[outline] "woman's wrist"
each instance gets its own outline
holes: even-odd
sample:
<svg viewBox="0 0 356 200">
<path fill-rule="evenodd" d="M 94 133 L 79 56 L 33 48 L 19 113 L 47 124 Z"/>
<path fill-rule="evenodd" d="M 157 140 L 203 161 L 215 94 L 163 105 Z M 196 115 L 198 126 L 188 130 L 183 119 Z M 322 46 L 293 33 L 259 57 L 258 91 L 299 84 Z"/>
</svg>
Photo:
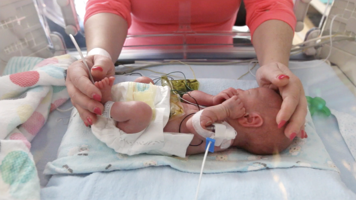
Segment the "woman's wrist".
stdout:
<svg viewBox="0 0 356 200">
<path fill-rule="evenodd" d="M 110 55 L 105 49 L 99 48 L 94 48 L 90 50 L 87 54 L 87 56 L 96 55 L 101 55 L 107 57 L 111 60 L 112 60 L 111 56 Z"/>
</svg>

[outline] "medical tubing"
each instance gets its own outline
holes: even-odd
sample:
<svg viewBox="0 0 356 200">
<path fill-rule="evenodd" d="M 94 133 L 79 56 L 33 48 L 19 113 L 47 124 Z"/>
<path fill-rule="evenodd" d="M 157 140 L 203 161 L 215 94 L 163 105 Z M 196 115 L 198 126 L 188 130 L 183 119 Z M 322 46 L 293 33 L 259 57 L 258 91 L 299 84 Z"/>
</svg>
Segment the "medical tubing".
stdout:
<svg viewBox="0 0 356 200">
<path fill-rule="evenodd" d="M 196 113 L 191 113 L 187 115 L 182 119 L 182 120 L 179 125 L 179 133 L 181 133 L 181 128 L 182 124 L 186 118 Z"/>
<path fill-rule="evenodd" d="M 79 54 L 82 60 L 82 61 L 86 67 L 88 71 L 89 76 L 92 83 L 94 84 L 94 80 L 91 74 L 91 73 L 90 69 L 86 62 L 86 60 L 85 60 L 83 55 L 73 35 L 71 34 L 69 34 L 70 38 L 71 39 Z"/>
<path fill-rule="evenodd" d="M 325 8 L 321 19 L 319 24 L 318 29 L 321 30 L 321 27 L 326 16 L 326 13 L 330 5 L 328 4 L 330 4 L 330 0 L 328 0 L 327 3 L 326 7 Z"/>
<path fill-rule="evenodd" d="M 329 59 L 330 55 L 331 56 L 333 45 L 331 37 L 330 39 L 330 47 L 328 55 L 324 60 L 324 62 Z M 332 33 L 332 28 L 335 18 L 339 16 L 340 15 L 336 15 L 332 18 L 330 26 L 329 29 L 330 27 L 329 34 L 330 36 Z"/>
<path fill-rule="evenodd" d="M 206 149 L 203 160 L 201 169 L 198 183 L 196 193 L 195 200 L 199 199 L 198 198 L 200 186 L 202 175 L 205 163 L 206 157 L 207 159 L 208 149 L 210 148 L 211 142 L 212 141 L 210 141 L 207 146 Z"/>
<path fill-rule="evenodd" d="M 302 51 L 304 49 L 311 47 L 320 46 L 324 44 L 330 43 L 330 40 L 321 42 L 311 45 L 301 47 L 292 49 L 291 52 Z M 332 41 L 337 42 L 335 41 L 351 40 L 351 39 L 355 40 L 355 37 L 348 37 L 346 38 L 336 38 Z"/>
<path fill-rule="evenodd" d="M 328 35 L 315 38 L 311 39 L 308 40 L 294 45 L 292 45 L 292 49 L 296 47 L 300 48 L 300 46 L 303 47 L 302 45 L 304 45 L 310 43 L 310 42 L 324 39 L 329 39 L 330 37 L 335 38 L 344 38 L 346 39 L 353 38 L 355 37 L 346 36 L 348 35 L 339 34 L 335 34 L 333 35 Z"/>
</svg>

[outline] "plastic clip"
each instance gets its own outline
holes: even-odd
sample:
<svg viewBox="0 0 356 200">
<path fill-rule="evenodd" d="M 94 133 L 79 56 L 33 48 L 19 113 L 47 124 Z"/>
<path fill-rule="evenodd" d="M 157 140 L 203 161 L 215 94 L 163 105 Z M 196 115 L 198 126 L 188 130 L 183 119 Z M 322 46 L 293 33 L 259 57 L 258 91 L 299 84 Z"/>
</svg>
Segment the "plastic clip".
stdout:
<svg viewBox="0 0 356 200">
<path fill-rule="evenodd" d="M 208 151 L 212 153 L 214 152 L 215 141 L 216 140 L 208 137 L 206 139 L 206 144 L 205 149 L 207 149 L 209 143 L 211 142 L 210 146 L 209 147 Z"/>
</svg>

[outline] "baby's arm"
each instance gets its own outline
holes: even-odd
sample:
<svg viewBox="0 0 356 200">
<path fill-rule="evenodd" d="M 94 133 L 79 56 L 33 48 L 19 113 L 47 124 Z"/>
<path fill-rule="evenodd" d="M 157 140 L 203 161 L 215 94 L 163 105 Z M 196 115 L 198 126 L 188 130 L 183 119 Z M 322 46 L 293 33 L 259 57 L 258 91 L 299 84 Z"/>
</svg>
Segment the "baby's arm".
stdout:
<svg viewBox="0 0 356 200">
<path fill-rule="evenodd" d="M 237 90 L 231 87 L 229 88 L 224 90 L 220 92 L 220 93 L 213 97 L 213 104 L 211 105 L 217 105 L 222 103 L 227 100 L 236 95 L 238 95 Z"/>
<path fill-rule="evenodd" d="M 213 100 L 214 96 L 198 90 L 193 90 L 195 91 L 188 92 L 188 94 L 184 94 L 182 98 L 190 102 L 195 103 L 196 100 L 198 104 L 204 106 L 213 106 Z"/>
<path fill-rule="evenodd" d="M 183 95 L 183 99 L 184 99 L 193 103 L 195 103 L 195 101 L 197 101 L 199 105 L 207 106 L 211 106 L 220 104 L 227 100 L 236 95 L 238 95 L 237 90 L 231 87 L 222 91 L 218 94 L 216 96 L 208 94 L 204 92 L 196 90 L 192 91 L 187 94 Z"/>
<path fill-rule="evenodd" d="M 233 96 L 221 104 L 214 106 L 209 107 L 204 109 L 200 117 L 200 124 L 203 129 L 207 129 L 206 127 L 211 125 L 216 122 L 219 122 L 224 121 L 228 118 L 235 119 L 239 118 L 245 115 L 245 109 L 242 102 L 241 101 L 237 96 Z M 193 125 L 193 117 L 187 121 L 187 128 L 193 133 L 197 133 Z"/>
</svg>

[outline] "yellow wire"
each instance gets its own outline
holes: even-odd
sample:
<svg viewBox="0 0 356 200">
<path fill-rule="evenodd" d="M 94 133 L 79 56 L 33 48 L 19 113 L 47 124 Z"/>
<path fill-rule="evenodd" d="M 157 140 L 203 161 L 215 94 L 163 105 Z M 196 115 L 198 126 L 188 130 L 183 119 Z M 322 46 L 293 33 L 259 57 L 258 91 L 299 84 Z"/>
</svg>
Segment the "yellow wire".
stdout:
<svg viewBox="0 0 356 200">
<path fill-rule="evenodd" d="M 255 68 L 258 62 L 255 62 L 251 69 L 250 69 L 244 74 L 237 78 L 237 80 L 241 79 L 243 77 L 248 74 L 251 70 Z"/>
<path fill-rule="evenodd" d="M 181 61 L 177 60 L 173 60 L 169 62 L 172 63 L 177 62 L 187 66 L 191 69 L 191 70 L 193 74 L 195 80 L 196 78 L 196 76 L 194 71 L 190 65 Z"/>
<path fill-rule="evenodd" d="M 160 72 L 145 68 L 146 69 L 140 69 L 143 70 L 150 71 L 154 73 L 165 75 L 167 75 L 167 73 L 164 73 Z M 170 74 L 168 75 L 176 78 L 184 78 L 182 77 Z"/>
</svg>

